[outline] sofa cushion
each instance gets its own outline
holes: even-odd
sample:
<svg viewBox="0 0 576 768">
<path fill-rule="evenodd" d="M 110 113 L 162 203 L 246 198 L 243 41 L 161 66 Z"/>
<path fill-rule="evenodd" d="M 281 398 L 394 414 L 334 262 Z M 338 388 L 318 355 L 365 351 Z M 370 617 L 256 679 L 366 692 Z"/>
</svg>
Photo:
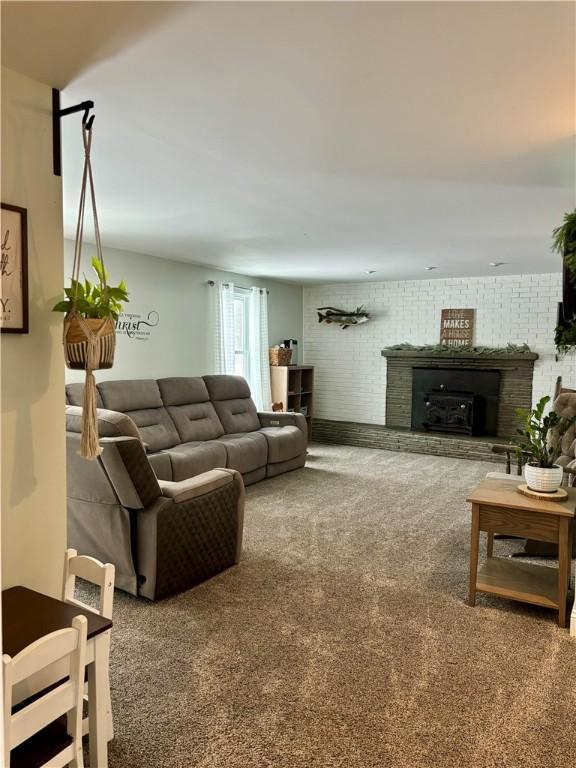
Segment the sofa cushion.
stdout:
<svg viewBox="0 0 576 768">
<path fill-rule="evenodd" d="M 237 434 L 225 435 L 219 438 L 216 442 L 220 443 L 225 446 L 227 455 L 227 467 L 234 469 L 244 474 L 260 468 L 266 465 L 268 453 L 266 438 L 258 432 L 250 432 L 246 434 Z"/>
<path fill-rule="evenodd" d="M 305 453 L 306 449 L 306 445 L 303 433 L 297 426 L 286 426 L 284 427 L 269 427 L 260 429 L 259 432 L 265 436 L 268 444 L 268 463 L 280 463 L 297 457 Z"/>
<path fill-rule="evenodd" d="M 239 376 L 225 375 L 212 375 L 203 377 L 217 414 L 226 434 L 235 434 L 251 432 L 259 429 L 261 425 L 258 418 L 256 408 L 250 396 L 250 389 L 245 379 Z"/>
<path fill-rule="evenodd" d="M 225 468 L 227 461 L 226 448 L 218 441 L 207 441 L 205 442 L 190 442 L 175 446 L 166 452 L 170 457 L 172 468 L 172 480 L 177 482 L 216 468 Z"/>
<path fill-rule="evenodd" d="M 167 406 L 175 406 L 184 405 L 192 403 L 199 403 L 208 402 L 210 398 L 208 390 L 202 377 L 172 377 L 157 380 L 158 385 L 164 405 Z"/>
<path fill-rule="evenodd" d="M 148 454 L 148 460 L 156 476 L 159 481 L 172 481 L 172 466 L 170 457 L 166 452 L 161 451 L 156 453 Z"/>
<path fill-rule="evenodd" d="M 157 382 L 152 379 L 137 380 L 104 381 L 98 384 L 98 390 L 101 396 L 105 408 L 122 412 L 128 412 L 146 409 L 161 408 L 163 404 Z"/>
<path fill-rule="evenodd" d="M 205 441 L 215 439 L 224 434 L 224 429 L 218 417 L 213 404 L 208 402 L 176 406 L 168 406 L 167 409 L 176 427 L 182 442 Z"/>
<path fill-rule="evenodd" d="M 250 398 L 237 399 L 214 402 L 214 407 L 226 434 L 241 434 L 258 430 L 261 426 L 257 414 L 256 407 Z"/>
<path fill-rule="evenodd" d="M 181 442 L 180 438 L 172 420 L 166 409 L 162 408 L 153 408 L 131 411 L 127 413 L 137 426 L 142 440 L 146 445 L 149 452 L 153 453 L 173 447 Z"/>
<path fill-rule="evenodd" d="M 212 401 L 231 400 L 241 398 L 250 398 L 251 394 L 249 386 L 246 380 L 242 376 L 226 375 L 208 375 L 203 377 L 205 383 Z"/>
<path fill-rule="evenodd" d="M 97 416 L 98 430 L 99 437 L 119 437 L 123 436 L 134 437 L 141 440 L 141 436 L 134 422 L 128 415 L 115 411 L 111 411 L 98 408 L 96 412 Z M 78 406 L 73 406 L 65 405 L 66 421 L 66 430 L 69 432 L 82 433 L 83 412 L 83 408 Z"/>
<path fill-rule="evenodd" d="M 73 383 L 71 384 L 67 384 L 65 388 L 66 396 L 66 403 L 73 406 L 83 406 L 83 401 L 84 383 Z M 96 395 L 97 407 L 100 408 L 105 408 L 100 393 L 97 391 Z"/>
<path fill-rule="evenodd" d="M 142 439 L 150 452 L 154 453 L 174 446 L 182 441 L 171 418 L 167 411 L 163 406 L 159 388 L 155 380 L 125 380 L 123 381 L 105 381 L 98 385 L 99 392 L 106 408 L 122 412 L 128 414 L 138 428 Z"/>
</svg>

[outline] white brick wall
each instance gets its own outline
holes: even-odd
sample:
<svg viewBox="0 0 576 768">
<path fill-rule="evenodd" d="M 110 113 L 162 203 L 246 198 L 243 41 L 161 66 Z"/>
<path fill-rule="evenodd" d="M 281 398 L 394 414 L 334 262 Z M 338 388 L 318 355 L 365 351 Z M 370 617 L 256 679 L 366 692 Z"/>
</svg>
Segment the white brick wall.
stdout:
<svg viewBox="0 0 576 768">
<path fill-rule="evenodd" d="M 475 344 L 498 347 L 511 343 L 526 343 L 541 356 L 536 362 L 534 377 L 534 399 L 552 393 L 557 376 L 561 375 L 566 385 L 576 388 L 576 354 L 572 353 L 559 362 L 555 362 L 554 333 L 558 301 L 561 297 L 561 274 L 545 274 L 370 283 L 336 284 L 304 287 L 303 362 L 315 366 L 315 415 L 321 418 L 385 424 L 386 361 L 380 354 L 383 347 L 404 342 L 419 344 L 436 344 L 439 340 L 441 310 L 445 308 L 476 308 Z M 326 306 L 353 309 L 362 304 L 372 314 L 371 322 L 344 330 L 337 326 L 318 323 L 316 308 Z"/>
</svg>

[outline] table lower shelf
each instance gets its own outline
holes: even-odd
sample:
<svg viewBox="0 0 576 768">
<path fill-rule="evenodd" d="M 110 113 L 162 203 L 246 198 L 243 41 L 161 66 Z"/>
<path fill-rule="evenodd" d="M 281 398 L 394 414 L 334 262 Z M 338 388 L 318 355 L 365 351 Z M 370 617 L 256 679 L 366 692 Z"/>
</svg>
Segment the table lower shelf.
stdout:
<svg viewBox="0 0 576 768">
<path fill-rule="evenodd" d="M 476 591 L 487 593 L 527 603 L 554 609 L 559 609 L 558 594 L 558 569 L 505 558 L 489 558 L 478 572 L 476 582 Z"/>
</svg>

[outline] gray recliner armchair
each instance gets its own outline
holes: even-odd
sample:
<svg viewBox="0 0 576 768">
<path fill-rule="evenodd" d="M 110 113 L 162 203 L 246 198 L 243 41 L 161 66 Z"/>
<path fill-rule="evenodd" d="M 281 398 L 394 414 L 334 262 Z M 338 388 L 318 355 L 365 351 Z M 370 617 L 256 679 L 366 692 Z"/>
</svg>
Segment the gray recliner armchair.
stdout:
<svg viewBox="0 0 576 768">
<path fill-rule="evenodd" d="M 102 453 L 97 460 L 87 461 L 78 455 L 80 433 L 68 432 L 68 546 L 116 566 L 116 586 L 132 594 L 155 600 L 189 588 L 238 562 L 241 556 L 245 492 L 241 474 L 234 469 L 215 469 L 179 482 L 159 481 L 150 464 L 141 440 L 137 437 L 101 437 Z"/>
</svg>

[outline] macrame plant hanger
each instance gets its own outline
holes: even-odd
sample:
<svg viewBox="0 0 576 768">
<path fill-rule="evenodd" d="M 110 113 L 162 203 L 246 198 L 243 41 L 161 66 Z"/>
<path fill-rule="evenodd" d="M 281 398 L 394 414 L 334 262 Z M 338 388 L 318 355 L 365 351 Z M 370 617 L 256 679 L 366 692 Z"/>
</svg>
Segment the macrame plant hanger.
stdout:
<svg viewBox="0 0 576 768">
<path fill-rule="evenodd" d="M 86 115 L 82 122 L 82 134 L 84 149 L 84 164 L 80 195 L 78 218 L 75 236 L 74 259 L 72 273 L 74 292 L 72 298 L 72 307 L 64 318 L 63 339 L 66 366 L 73 369 L 86 371 L 83 399 L 82 428 L 80 455 L 88 459 L 96 458 L 101 452 L 99 441 L 97 414 L 96 385 L 93 370 L 112 367 L 115 348 L 115 327 L 111 317 L 97 318 L 84 318 L 77 308 L 86 198 L 87 187 L 89 188 L 95 235 L 96 257 L 101 264 L 102 288 L 106 289 L 106 280 L 96 205 L 94 185 L 90 156 L 92 140 L 92 127 L 94 115 L 87 120 Z"/>
</svg>

